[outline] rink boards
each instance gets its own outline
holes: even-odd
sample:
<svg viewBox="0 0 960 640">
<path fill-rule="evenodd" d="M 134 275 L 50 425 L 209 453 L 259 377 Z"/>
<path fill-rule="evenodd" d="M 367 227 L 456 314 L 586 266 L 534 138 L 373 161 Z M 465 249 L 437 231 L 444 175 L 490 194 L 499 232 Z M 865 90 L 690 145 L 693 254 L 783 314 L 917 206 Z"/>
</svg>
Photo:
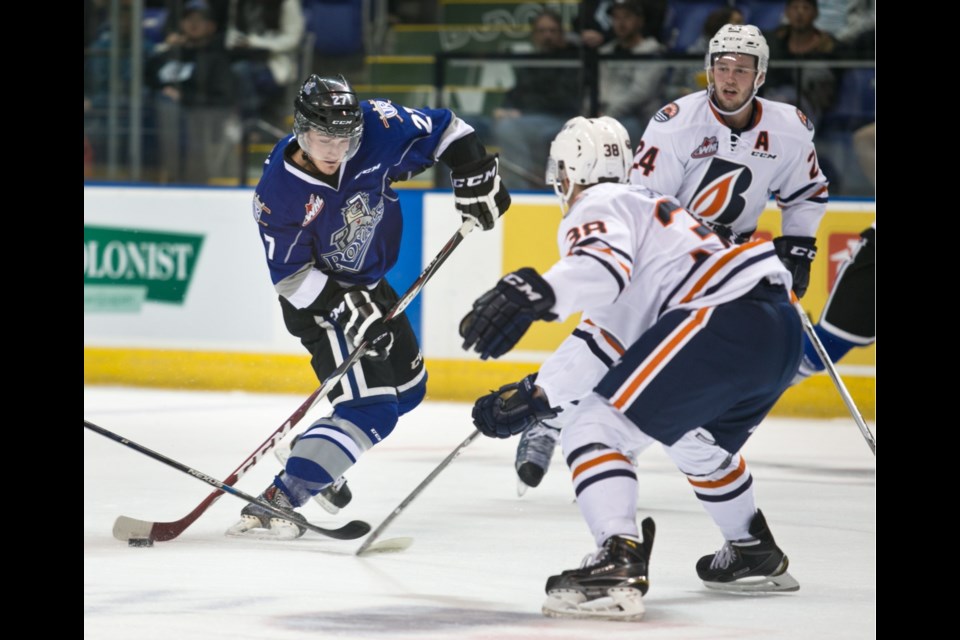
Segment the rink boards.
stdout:
<svg viewBox="0 0 960 640">
<path fill-rule="evenodd" d="M 286 333 L 265 264 L 251 205 L 251 189 L 171 189 L 124 187 L 84 187 L 84 383 L 125 384 L 186 388 L 231 389 L 307 393 L 317 385 L 300 344 Z M 510 212 L 493 231 L 470 234 L 407 311 L 421 339 L 430 374 L 430 398 L 466 400 L 532 372 L 569 332 L 575 323 L 538 323 L 509 356 L 497 362 L 481 362 L 462 351 L 456 326 L 475 298 L 491 287 L 503 273 L 525 266 L 546 270 L 558 257 L 555 234 L 561 211 L 553 194 L 516 194 Z M 404 291 L 456 230 L 460 221 L 449 192 L 402 191 L 404 230 L 400 259 L 389 280 L 398 291 Z M 818 235 L 819 254 L 804 305 L 815 319 L 820 312 L 839 265 L 860 232 L 875 219 L 875 202 L 832 202 Z M 828 378 L 819 375 L 789 391 L 777 406 L 777 413 L 813 416 L 843 415 L 845 410 Z M 876 347 L 854 351 L 844 360 L 842 372 L 864 415 L 875 417 Z M 760 233 L 779 236 L 779 214 L 773 206 L 761 219 Z"/>
</svg>

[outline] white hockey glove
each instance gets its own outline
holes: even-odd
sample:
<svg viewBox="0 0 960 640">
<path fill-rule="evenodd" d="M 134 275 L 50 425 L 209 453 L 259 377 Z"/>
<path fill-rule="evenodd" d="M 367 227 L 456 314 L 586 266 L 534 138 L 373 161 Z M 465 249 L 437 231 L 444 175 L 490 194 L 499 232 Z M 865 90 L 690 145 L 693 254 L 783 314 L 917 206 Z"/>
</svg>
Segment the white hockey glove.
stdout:
<svg viewBox="0 0 960 640">
<path fill-rule="evenodd" d="M 369 291 L 364 288 L 354 288 L 343 290 L 340 300 L 335 302 L 332 314 L 343 329 L 347 338 L 353 346 L 357 347 L 366 339 L 368 350 L 364 356 L 377 361 L 385 360 L 388 356 L 394 340 L 393 334 L 383 321 L 383 313 L 379 306 L 371 299 Z"/>
<path fill-rule="evenodd" d="M 455 205 L 464 220 L 475 219 L 485 231 L 492 229 L 496 219 L 503 215 L 512 203 L 506 188 L 502 183 L 499 173 L 499 161 L 496 155 L 489 155 L 481 159 L 459 167 L 451 172 L 451 176 L 455 199 Z"/>
</svg>

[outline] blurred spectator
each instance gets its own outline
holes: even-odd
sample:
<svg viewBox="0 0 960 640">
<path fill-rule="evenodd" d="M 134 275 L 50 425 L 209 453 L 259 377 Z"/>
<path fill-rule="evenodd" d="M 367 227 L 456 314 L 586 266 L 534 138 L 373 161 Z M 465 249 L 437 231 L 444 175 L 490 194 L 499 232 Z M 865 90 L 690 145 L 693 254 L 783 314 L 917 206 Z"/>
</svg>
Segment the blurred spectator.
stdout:
<svg viewBox="0 0 960 640">
<path fill-rule="evenodd" d="M 617 118 L 627 129 L 633 140 L 639 140 L 643 126 L 663 104 L 662 96 L 659 90 L 665 71 L 665 67 L 649 65 L 645 61 L 631 60 L 605 60 L 600 62 L 600 114 Z M 644 10 L 639 0 L 616 0 L 609 9 L 615 39 L 599 48 L 598 53 L 606 55 L 649 55 L 661 53 L 664 47 L 654 38 L 644 36 Z"/>
<path fill-rule="evenodd" d="M 494 134 L 502 153 L 501 167 L 506 170 L 504 179 L 510 188 L 542 189 L 545 185 L 544 179 L 550 144 L 555 134 L 567 120 L 580 114 L 580 80 L 576 66 L 560 67 L 545 67 L 523 66 L 523 61 L 518 61 L 515 71 L 515 85 L 505 96 L 502 106 L 494 111 Z M 556 13 L 548 10 L 537 15 L 532 22 L 531 40 L 536 53 L 554 57 L 576 59 L 580 50 L 566 41 L 561 17 Z"/>
<path fill-rule="evenodd" d="M 91 5 L 87 18 L 99 21 L 94 39 L 85 51 L 84 68 L 84 130 L 93 148 L 93 157 L 99 160 L 107 157 L 107 139 L 110 134 L 108 119 L 111 91 L 115 92 L 116 102 L 119 111 L 118 130 L 114 131 L 118 139 L 117 146 L 120 155 L 118 159 L 122 163 L 128 150 L 130 125 L 130 95 L 132 75 L 131 34 L 131 9 L 130 0 L 123 0 L 119 7 L 119 19 L 115 29 L 110 22 L 110 12 L 96 2 Z M 115 39 L 119 47 L 119 84 L 115 88 L 110 86 L 110 51 Z M 147 110 L 143 110 L 143 123 L 145 133 L 150 130 L 152 114 Z M 152 50 L 152 44 L 144 40 L 141 51 L 144 60 Z M 151 152 L 149 144 L 144 144 L 144 152 Z"/>
<path fill-rule="evenodd" d="M 860 167 L 874 188 L 876 188 L 876 122 L 864 126 L 857 130 L 853 135 L 853 147 Z"/>
<path fill-rule="evenodd" d="M 771 49 L 771 57 L 799 59 L 806 58 L 827 57 L 833 54 L 837 46 L 836 39 L 829 33 L 816 28 L 814 24 L 819 14 L 817 0 L 787 0 L 784 13 L 787 23 L 775 30 L 767 39 Z"/>
<path fill-rule="evenodd" d="M 668 0 L 640 0 L 643 10 L 645 18 L 644 35 L 659 40 L 662 36 L 665 21 L 669 3 Z"/>
<path fill-rule="evenodd" d="M 838 42 L 828 33 L 818 29 L 813 25 L 818 16 L 818 0 L 787 0 L 784 13 L 787 23 L 767 36 L 771 59 L 788 61 L 832 59 L 837 56 Z M 827 67 L 817 68 L 773 68 L 768 71 L 764 95 L 768 99 L 795 104 L 816 122 L 833 103 L 836 91 L 836 77 Z"/>
<path fill-rule="evenodd" d="M 299 0 L 231 0 L 226 35 L 226 47 L 230 51 L 233 62 L 231 67 L 236 78 L 241 113 L 244 118 L 261 118 L 266 103 L 273 98 L 284 95 L 286 87 L 295 81 L 297 73 L 296 57 L 303 37 L 305 20 Z M 284 112 L 288 111 L 288 105 L 284 105 Z"/>
<path fill-rule="evenodd" d="M 875 9 L 873 0 L 818 0 L 818 17 L 815 24 L 817 28 L 829 33 L 839 41 L 843 43 L 848 43 L 854 40 L 861 34 L 874 28 L 875 21 L 874 17 Z"/>
<path fill-rule="evenodd" d="M 595 49 L 612 39 L 612 26 L 609 15 L 608 10 L 612 4 L 612 0 L 585 0 L 580 3 L 578 14 L 574 21 L 574 28 L 575 34 L 571 39 L 587 48 Z"/>
<path fill-rule="evenodd" d="M 185 12 L 185 6 L 191 4 L 192 0 L 166 0 L 167 10 L 166 19 L 164 27 L 165 39 L 163 45 L 174 46 L 183 44 L 182 40 L 181 21 Z M 221 40 L 227 29 L 230 0 L 206 0 L 210 17 L 215 22 L 218 34 L 220 34 Z"/>
<path fill-rule="evenodd" d="M 226 127 L 240 128 L 237 122 L 231 122 L 235 97 L 233 78 L 230 69 L 230 61 L 209 6 L 204 0 L 190 0 L 183 8 L 179 31 L 169 37 L 158 53 L 149 60 L 147 67 L 147 83 L 157 91 L 156 103 L 160 140 L 161 167 L 166 181 L 206 184 L 210 178 L 235 173 L 226 166 L 236 155 L 234 148 L 237 136 L 230 138 Z"/>
</svg>

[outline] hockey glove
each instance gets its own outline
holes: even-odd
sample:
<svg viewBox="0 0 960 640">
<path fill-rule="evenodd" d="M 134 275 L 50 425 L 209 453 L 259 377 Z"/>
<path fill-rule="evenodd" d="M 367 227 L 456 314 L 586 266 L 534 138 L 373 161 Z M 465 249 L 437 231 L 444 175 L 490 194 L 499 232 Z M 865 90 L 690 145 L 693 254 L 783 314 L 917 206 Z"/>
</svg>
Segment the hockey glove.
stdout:
<svg viewBox="0 0 960 640">
<path fill-rule="evenodd" d="M 556 302 L 552 288 L 534 269 L 526 267 L 502 277 L 495 287 L 476 300 L 471 311 L 461 320 L 459 331 L 464 340 L 463 349 L 468 350 L 472 348 L 484 359 L 500 357 L 512 349 L 525 333 L 533 321 L 541 319 L 552 320 L 557 318 L 556 314 L 549 312 Z"/>
<path fill-rule="evenodd" d="M 459 210 L 464 221 L 471 219 L 476 220 L 485 231 L 494 228 L 495 220 L 505 213 L 511 203 L 510 196 L 502 182 L 499 173 L 499 160 L 494 154 L 488 156 L 454 169 L 451 173 L 451 177 L 455 198 L 455 206 Z"/>
<path fill-rule="evenodd" d="M 816 255 L 815 237 L 783 236 L 773 240 L 777 255 L 792 276 L 793 280 L 793 290 L 799 299 L 805 294 L 809 284 L 810 270 L 811 264 Z"/>
<path fill-rule="evenodd" d="M 356 348 L 365 340 L 369 349 L 364 355 L 372 360 L 381 361 L 387 358 L 393 343 L 393 334 L 383 321 L 383 313 L 377 304 L 373 302 L 368 291 L 364 288 L 353 288 L 343 290 L 331 314 L 342 328 L 348 340 Z"/>
<path fill-rule="evenodd" d="M 505 438 L 521 433 L 541 419 L 556 418 L 557 412 L 551 408 L 546 396 L 540 388 L 535 385 L 536 373 L 518 382 L 502 386 L 499 390 L 483 396 L 476 401 L 472 414 L 474 424 L 479 431 L 488 437 Z"/>
</svg>

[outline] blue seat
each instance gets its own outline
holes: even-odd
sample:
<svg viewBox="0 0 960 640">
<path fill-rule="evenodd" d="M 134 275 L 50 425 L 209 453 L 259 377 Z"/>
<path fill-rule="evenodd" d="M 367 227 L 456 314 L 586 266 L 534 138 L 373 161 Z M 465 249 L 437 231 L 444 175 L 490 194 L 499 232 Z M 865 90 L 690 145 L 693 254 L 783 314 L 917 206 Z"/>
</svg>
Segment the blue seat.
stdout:
<svg viewBox="0 0 960 640">
<path fill-rule="evenodd" d="M 304 0 L 303 5 L 306 21 L 306 30 L 314 34 L 314 47 L 317 52 L 328 55 L 341 56 L 364 52 L 363 31 L 362 0 Z"/>
<path fill-rule="evenodd" d="M 875 120 L 876 100 L 876 92 L 875 69 L 847 69 L 843 71 L 838 84 L 835 102 L 828 112 L 824 114 L 820 127 L 824 132 L 833 131 L 852 131 L 866 124 Z"/>
<path fill-rule="evenodd" d="M 722 7 L 723 3 L 716 0 L 673 0 L 668 7 L 667 14 L 664 22 L 662 42 L 666 45 L 669 51 L 683 53 L 700 37 L 707 17 L 714 11 Z"/>
<path fill-rule="evenodd" d="M 783 0 L 744 0 L 738 3 L 738 7 L 743 12 L 746 23 L 757 26 L 764 33 L 771 31 L 780 25 L 783 15 L 786 2 Z"/>
</svg>

